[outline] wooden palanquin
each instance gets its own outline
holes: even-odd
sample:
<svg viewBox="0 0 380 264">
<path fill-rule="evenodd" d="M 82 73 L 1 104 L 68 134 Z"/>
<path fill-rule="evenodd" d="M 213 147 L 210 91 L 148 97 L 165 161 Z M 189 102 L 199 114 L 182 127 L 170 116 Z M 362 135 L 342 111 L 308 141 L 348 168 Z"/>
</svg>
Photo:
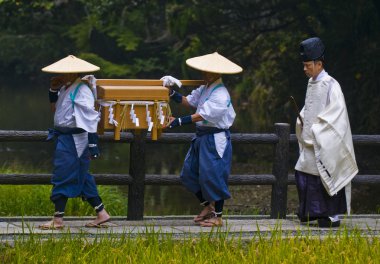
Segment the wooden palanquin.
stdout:
<svg viewBox="0 0 380 264">
<path fill-rule="evenodd" d="M 163 127 L 167 125 L 171 114 L 169 104 L 169 93 L 168 88 L 162 86 L 162 80 L 156 80 L 120 79 L 97 79 L 97 103 L 101 113 L 101 119 L 98 128 L 98 133 L 103 134 L 105 130 L 110 130 L 114 131 L 114 140 L 120 140 L 120 131 L 125 130 L 134 129 L 132 130 L 146 129 L 151 132 L 152 140 L 157 140 L 161 133 Z M 193 85 L 195 86 L 203 84 L 203 81 L 184 80 L 182 85 Z"/>
</svg>

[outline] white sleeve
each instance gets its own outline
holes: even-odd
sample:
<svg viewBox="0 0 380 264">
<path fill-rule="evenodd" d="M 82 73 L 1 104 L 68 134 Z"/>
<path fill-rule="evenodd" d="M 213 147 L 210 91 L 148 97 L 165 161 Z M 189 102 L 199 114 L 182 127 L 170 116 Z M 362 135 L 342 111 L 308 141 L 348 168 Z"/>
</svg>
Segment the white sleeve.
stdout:
<svg viewBox="0 0 380 264">
<path fill-rule="evenodd" d="M 296 122 L 295 128 L 296 136 L 298 140 L 299 146 L 299 148 L 300 152 L 303 148 L 303 146 L 312 146 L 312 143 L 308 142 L 305 141 L 302 136 L 303 126 L 302 127 L 301 122 L 299 118 L 300 117 L 297 117 Z M 300 113 L 300 115 L 302 119 L 303 122 L 304 120 L 304 113 L 305 107 L 303 107 Z"/>
<path fill-rule="evenodd" d="M 335 194 L 346 185 L 358 172 L 353 145 L 351 131 L 347 111 L 343 94 L 338 83 L 335 83 L 331 90 L 330 99 L 330 103 L 318 116 L 318 122 L 314 123 L 311 128 L 313 136 L 313 143 L 316 158 L 320 160 L 323 164 L 316 163 L 323 183 L 330 196 Z"/>
<path fill-rule="evenodd" d="M 95 109 L 94 105 L 95 101 L 94 97 L 90 88 L 85 85 L 81 85 L 75 99 L 74 109 L 74 113 L 76 125 L 76 127 L 82 128 L 88 132 L 93 133 L 97 131 L 97 126 L 99 119 L 99 113 Z"/>
<path fill-rule="evenodd" d="M 192 107 L 197 108 L 201 94 L 202 94 L 202 89 L 203 91 L 204 87 L 203 85 L 199 87 L 191 92 L 191 94 L 187 95 L 186 98 L 188 102 Z"/>
</svg>

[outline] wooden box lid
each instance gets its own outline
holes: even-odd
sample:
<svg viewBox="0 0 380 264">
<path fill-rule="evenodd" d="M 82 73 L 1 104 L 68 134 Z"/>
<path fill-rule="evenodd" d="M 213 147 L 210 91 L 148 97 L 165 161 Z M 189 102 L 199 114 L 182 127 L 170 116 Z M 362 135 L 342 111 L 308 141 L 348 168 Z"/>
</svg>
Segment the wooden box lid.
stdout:
<svg viewBox="0 0 380 264">
<path fill-rule="evenodd" d="M 127 100 L 134 101 L 132 100 L 149 101 L 153 101 L 158 100 L 169 101 L 169 92 L 166 87 L 154 86 L 110 86 L 107 85 L 103 86 L 97 86 L 97 93 L 98 99 L 111 100 Z"/>
<path fill-rule="evenodd" d="M 168 89 L 162 86 L 164 81 L 160 80 L 137 79 L 97 79 L 97 95 L 99 99 L 108 100 L 135 100 L 150 101 L 159 100 L 168 101 L 169 99 L 168 93 L 169 93 Z M 180 80 L 184 86 L 195 86 L 199 85 L 204 84 L 204 81 L 200 80 Z"/>
</svg>

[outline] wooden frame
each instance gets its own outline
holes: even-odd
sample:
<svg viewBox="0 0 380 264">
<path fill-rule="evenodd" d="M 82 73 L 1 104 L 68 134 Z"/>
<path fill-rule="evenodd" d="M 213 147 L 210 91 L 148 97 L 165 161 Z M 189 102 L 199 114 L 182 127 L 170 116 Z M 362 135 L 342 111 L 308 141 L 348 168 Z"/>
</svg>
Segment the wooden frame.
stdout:
<svg viewBox="0 0 380 264">
<path fill-rule="evenodd" d="M 152 140 L 157 140 L 161 133 L 164 126 L 159 118 L 158 111 L 161 110 L 157 107 L 162 103 L 166 103 L 168 105 L 162 108 L 166 121 L 168 121 L 167 115 L 170 115 L 169 98 L 169 93 L 168 88 L 164 87 L 162 80 L 144 79 L 97 79 L 97 94 L 98 100 L 105 101 L 113 102 L 113 108 L 114 120 L 118 123 L 118 127 L 109 123 L 109 115 L 108 111 L 111 106 L 104 106 L 101 110 L 101 118 L 98 127 L 98 133 L 102 135 L 105 130 L 114 130 L 114 140 L 120 140 L 120 135 L 121 129 L 130 129 L 135 130 L 148 129 L 147 114 L 146 108 L 147 106 L 154 125 L 152 128 Z M 126 117 L 124 112 L 124 118 L 122 121 L 122 110 L 125 104 L 125 101 L 148 102 L 154 103 L 148 106 L 142 104 L 135 104 L 133 110 L 142 122 L 138 126 Z M 181 80 L 183 86 L 198 86 L 204 84 L 204 80 Z M 125 108 L 131 110 L 130 106 Z M 123 123 L 124 127 L 121 127 L 121 123 Z M 98 105 L 102 103 L 98 101 Z"/>
</svg>

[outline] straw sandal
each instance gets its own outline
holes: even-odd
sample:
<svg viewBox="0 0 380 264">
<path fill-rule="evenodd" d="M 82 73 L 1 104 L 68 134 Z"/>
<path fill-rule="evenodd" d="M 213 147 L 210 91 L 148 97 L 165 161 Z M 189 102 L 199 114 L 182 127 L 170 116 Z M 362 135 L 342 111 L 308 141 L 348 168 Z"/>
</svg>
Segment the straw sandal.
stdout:
<svg viewBox="0 0 380 264">
<path fill-rule="evenodd" d="M 98 223 L 92 222 L 87 223 L 86 222 L 85 227 L 90 228 L 108 228 L 107 222 L 111 221 L 110 220 L 110 218 L 107 219 Z"/>
<path fill-rule="evenodd" d="M 64 227 L 64 225 L 57 225 L 53 223 L 55 222 L 51 221 L 49 222 L 48 222 L 44 224 L 38 226 L 39 229 L 44 230 L 62 230 Z"/>
<path fill-rule="evenodd" d="M 200 221 L 200 226 L 203 227 L 219 227 L 223 226 L 223 222 L 221 217 L 217 217 L 214 215 L 213 217 L 205 220 L 201 222 Z"/>
<path fill-rule="evenodd" d="M 210 205 L 208 205 L 202 210 L 200 214 L 195 217 L 194 217 L 193 221 L 196 223 L 198 223 L 205 220 L 210 218 L 214 216 L 214 213 L 213 213 L 215 209 Z"/>
</svg>

